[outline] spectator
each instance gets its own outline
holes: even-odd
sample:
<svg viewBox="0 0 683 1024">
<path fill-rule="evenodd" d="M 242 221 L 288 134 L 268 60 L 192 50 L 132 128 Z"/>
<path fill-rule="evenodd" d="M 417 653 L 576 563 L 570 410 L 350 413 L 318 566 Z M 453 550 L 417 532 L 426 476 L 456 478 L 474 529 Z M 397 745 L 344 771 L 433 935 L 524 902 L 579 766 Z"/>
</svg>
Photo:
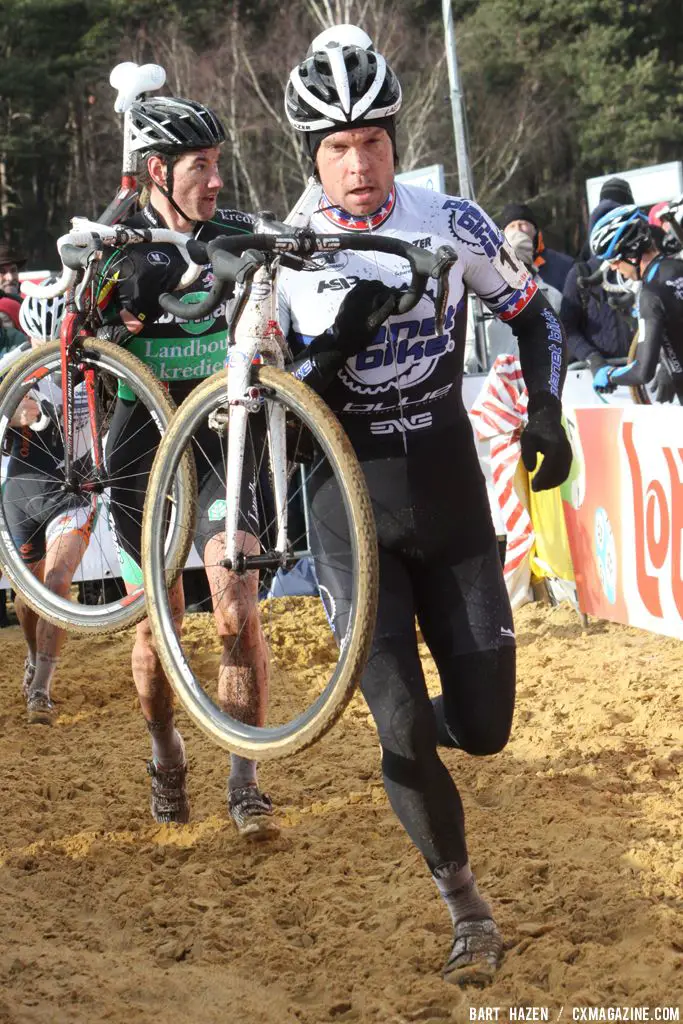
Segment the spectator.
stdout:
<svg viewBox="0 0 683 1024">
<path fill-rule="evenodd" d="M 621 385 L 638 388 L 654 380 L 656 387 L 656 401 L 670 401 L 673 394 L 683 401 L 683 296 L 677 286 L 683 278 L 683 260 L 663 255 L 655 244 L 646 215 L 636 205 L 625 205 L 610 211 L 596 223 L 589 237 L 592 251 L 627 280 L 640 283 L 638 302 L 638 344 L 631 361 L 625 367 L 603 366 L 594 374 L 593 387 L 596 392 L 610 392 Z M 665 373 L 663 380 L 659 373 L 663 366 Z"/>
<path fill-rule="evenodd" d="M 510 203 L 504 207 L 498 223 L 508 239 L 508 231 L 521 231 L 527 233 L 533 240 L 533 266 L 544 282 L 561 292 L 567 275 L 573 263 L 571 257 L 560 252 L 546 247 L 536 218 L 528 204 Z"/>
<path fill-rule="evenodd" d="M 5 296 L 0 299 L 0 356 L 22 344 L 27 340 L 25 334 L 20 330 L 19 318 L 20 302 L 12 298 Z"/>
<path fill-rule="evenodd" d="M 505 239 L 512 248 L 518 258 L 531 272 L 535 283 L 539 290 L 547 299 L 555 311 L 559 312 L 563 293 L 542 278 L 535 263 L 535 224 L 526 220 L 516 220 L 510 222 L 504 229 Z M 496 318 L 487 319 L 487 352 L 489 366 L 499 354 L 519 354 L 517 340 L 509 324 Z"/>
<path fill-rule="evenodd" d="M 588 237 L 596 222 L 606 213 L 620 205 L 632 205 L 634 201 L 630 186 L 625 179 L 617 178 L 610 178 L 603 183 L 599 196 L 598 203 L 589 216 Z M 587 263 L 593 255 L 590 249 L 589 242 L 587 237 L 580 253 L 580 260 Z"/>
<path fill-rule="evenodd" d="M 19 270 L 26 264 L 26 259 L 14 253 L 6 243 L 0 243 L 0 290 L 6 295 L 21 300 L 19 280 Z"/>
<path fill-rule="evenodd" d="M 630 308 L 620 311 L 610 305 L 607 293 L 601 288 L 586 289 L 579 286 L 579 280 L 590 276 L 599 268 L 601 261 L 591 254 L 587 241 L 580 257 L 570 270 L 565 282 L 560 310 L 560 316 L 567 333 L 569 361 L 586 361 L 593 375 L 610 359 L 627 357 L 636 325 L 630 314 Z M 597 205 L 590 215 L 589 224 L 589 235 L 597 221 L 607 213 L 621 205 L 634 203 L 630 187 L 624 179 L 612 178 L 603 183 Z"/>
<path fill-rule="evenodd" d="M 614 203 L 613 209 L 620 205 L 629 205 L 634 203 L 634 200 L 631 188 L 628 182 L 622 178 L 614 177 L 606 180 L 601 187 L 599 198 L 600 202 L 608 200 Z"/>
</svg>

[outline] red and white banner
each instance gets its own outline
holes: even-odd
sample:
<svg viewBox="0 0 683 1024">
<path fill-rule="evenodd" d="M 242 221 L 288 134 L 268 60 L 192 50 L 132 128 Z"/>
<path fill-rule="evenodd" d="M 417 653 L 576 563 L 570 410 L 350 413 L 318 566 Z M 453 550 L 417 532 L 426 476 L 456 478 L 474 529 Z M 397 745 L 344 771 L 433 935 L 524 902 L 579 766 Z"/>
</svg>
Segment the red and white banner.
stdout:
<svg viewBox="0 0 683 1024">
<path fill-rule="evenodd" d="M 580 408 L 565 411 L 575 456 L 570 478 L 562 487 L 565 516 L 581 610 L 589 614 L 683 639 L 683 409 L 679 406 L 632 406 L 622 407 Z"/>
<path fill-rule="evenodd" d="M 470 409 L 470 418 L 479 441 L 489 441 L 491 476 L 494 493 L 499 506 L 507 537 L 506 557 L 504 575 L 513 608 L 528 601 L 530 578 L 529 557 L 534 541 L 533 525 L 526 504 L 522 501 L 516 485 L 521 453 L 520 436 L 528 418 L 527 409 L 528 397 L 519 360 L 514 355 L 498 355 L 477 398 Z"/>
</svg>

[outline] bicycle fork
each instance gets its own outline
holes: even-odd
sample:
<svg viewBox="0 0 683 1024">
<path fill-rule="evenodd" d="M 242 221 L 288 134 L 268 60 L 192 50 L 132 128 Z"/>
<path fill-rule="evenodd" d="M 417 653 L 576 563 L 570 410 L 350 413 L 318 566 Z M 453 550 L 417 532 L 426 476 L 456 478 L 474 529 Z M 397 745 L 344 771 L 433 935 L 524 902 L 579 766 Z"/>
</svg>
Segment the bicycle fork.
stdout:
<svg viewBox="0 0 683 1024">
<path fill-rule="evenodd" d="M 280 404 L 264 397 L 260 388 L 252 383 L 252 367 L 262 361 L 284 368 L 283 336 L 274 314 L 275 291 L 273 277 L 267 267 L 260 267 L 253 276 L 248 301 L 242 305 L 238 321 L 230 330 L 235 339 L 230 346 L 227 361 L 228 446 L 226 480 L 225 567 L 242 573 L 249 568 L 286 566 L 287 562 L 287 476 L 285 410 Z M 265 409 L 266 430 L 277 526 L 275 551 L 248 557 L 238 550 L 240 499 L 248 417 L 258 413 Z"/>
</svg>

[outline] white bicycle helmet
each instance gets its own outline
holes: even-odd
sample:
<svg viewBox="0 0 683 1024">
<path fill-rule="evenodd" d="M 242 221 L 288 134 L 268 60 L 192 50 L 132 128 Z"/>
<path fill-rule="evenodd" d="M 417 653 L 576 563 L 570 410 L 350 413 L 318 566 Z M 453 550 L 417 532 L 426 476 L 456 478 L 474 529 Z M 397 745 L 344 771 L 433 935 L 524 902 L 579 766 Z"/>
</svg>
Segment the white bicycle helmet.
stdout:
<svg viewBox="0 0 683 1024">
<path fill-rule="evenodd" d="M 65 298 L 63 294 L 50 299 L 38 298 L 29 296 L 23 299 L 19 312 L 19 317 L 21 328 L 29 337 L 47 342 L 58 338 L 61 321 L 65 311 Z M 56 275 L 52 275 L 40 284 L 47 285 L 55 283 L 58 279 Z"/>
<path fill-rule="evenodd" d="M 366 50 L 374 50 L 374 45 L 371 39 L 365 31 L 357 26 L 349 24 L 341 24 L 327 29 L 314 38 L 307 52 L 307 57 L 311 56 L 314 52 L 325 49 L 331 45 L 356 46 Z"/>
<path fill-rule="evenodd" d="M 393 117 L 401 108 L 402 96 L 400 83 L 382 55 L 355 45 L 347 45 L 331 42 L 325 49 L 316 51 L 291 72 L 285 94 L 285 108 L 289 123 L 300 133 L 310 133 L 324 131 L 331 128 L 340 130 L 354 126 L 366 126 L 383 119 Z"/>
<path fill-rule="evenodd" d="M 159 152 L 171 156 L 194 150 L 211 148 L 221 145 L 225 140 L 225 131 L 219 119 L 208 107 L 193 101 L 172 97 L 158 97 L 133 103 L 130 108 L 131 140 L 131 152 L 141 152 L 147 150 Z"/>
</svg>

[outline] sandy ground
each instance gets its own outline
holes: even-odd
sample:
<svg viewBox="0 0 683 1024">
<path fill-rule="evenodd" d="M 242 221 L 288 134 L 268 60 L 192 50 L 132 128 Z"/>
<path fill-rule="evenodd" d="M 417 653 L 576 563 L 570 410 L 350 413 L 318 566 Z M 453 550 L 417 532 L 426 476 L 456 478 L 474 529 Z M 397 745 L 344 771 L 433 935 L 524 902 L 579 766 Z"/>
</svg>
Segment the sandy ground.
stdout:
<svg viewBox="0 0 683 1024">
<path fill-rule="evenodd" d="M 0 632 L 2 835 L 0 842 L 0 1022 L 83 1022 L 273 1024 L 362 1021 L 392 1024 L 469 1020 L 471 1008 L 502 1007 L 534 1005 L 570 1021 L 572 1006 L 681 1006 L 683 1002 L 683 776 L 681 643 L 598 621 L 584 631 L 572 610 L 533 605 L 517 614 L 520 659 L 518 708 L 513 739 L 501 756 L 477 760 L 452 751 L 444 754 L 464 797 L 474 869 L 507 938 L 506 959 L 494 984 L 484 991 L 446 986 L 438 976 L 450 944 L 450 922 L 431 881 L 388 806 L 379 778 L 377 741 L 365 707 L 357 698 L 335 730 L 312 751 L 262 770 L 262 780 L 282 812 L 283 836 L 266 847 L 244 846 L 225 816 L 226 757 L 183 719 L 190 756 L 193 824 L 182 828 L 154 826 L 148 813 L 147 742 L 129 676 L 130 636 L 69 640 L 55 687 L 60 716 L 54 729 L 25 725 L 19 690 L 23 649 L 18 626 Z"/>
</svg>

